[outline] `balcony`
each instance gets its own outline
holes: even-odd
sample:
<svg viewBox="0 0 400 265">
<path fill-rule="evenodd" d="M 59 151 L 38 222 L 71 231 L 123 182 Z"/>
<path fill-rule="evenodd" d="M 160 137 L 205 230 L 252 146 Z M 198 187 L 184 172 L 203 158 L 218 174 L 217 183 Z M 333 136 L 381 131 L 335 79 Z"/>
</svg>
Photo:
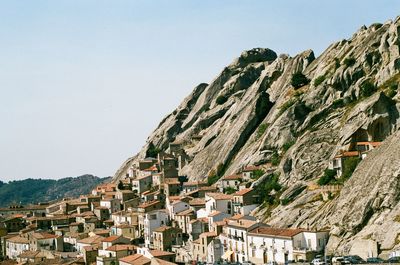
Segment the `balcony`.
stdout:
<svg viewBox="0 0 400 265">
<path fill-rule="evenodd" d="M 294 253 L 303 254 L 307 254 L 305 253 L 310 252 L 313 250 L 308 248 L 295 247 L 294 249 L 293 247 L 293 251 Z"/>
</svg>

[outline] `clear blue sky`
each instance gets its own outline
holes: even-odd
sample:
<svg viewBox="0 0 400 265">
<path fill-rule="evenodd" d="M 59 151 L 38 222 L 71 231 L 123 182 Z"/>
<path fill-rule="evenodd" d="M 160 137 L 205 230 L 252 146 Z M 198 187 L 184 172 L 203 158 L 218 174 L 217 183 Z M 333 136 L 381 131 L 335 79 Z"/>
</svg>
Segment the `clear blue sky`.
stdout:
<svg viewBox="0 0 400 265">
<path fill-rule="evenodd" d="M 186 0 L 144 1 L 86 1 L 82 0 L 54 1 L 0 1 L 0 180 L 27 178 L 57 178 L 91 173 L 100 176 L 112 175 L 124 160 L 139 150 L 149 134 L 164 116 L 173 110 L 190 91 L 200 82 L 208 82 L 245 49 L 256 47 L 268 47 L 279 53 L 295 54 L 306 49 L 312 49 L 319 55 L 331 42 L 349 37 L 364 24 L 386 21 L 400 15 L 400 1 L 344 0 L 327 1 L 315 0 L 247 1 Z"/>
</svg>

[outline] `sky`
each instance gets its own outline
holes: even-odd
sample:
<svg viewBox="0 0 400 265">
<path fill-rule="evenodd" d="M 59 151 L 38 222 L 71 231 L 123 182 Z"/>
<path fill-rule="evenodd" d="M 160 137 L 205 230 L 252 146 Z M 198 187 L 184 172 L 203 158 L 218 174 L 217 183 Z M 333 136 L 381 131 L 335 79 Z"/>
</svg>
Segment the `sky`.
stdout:
<svg viewBox="0 0 400 265">
<path fill-rule="evenodd" d="M 271 48 L 278 53 L 288 53 L 292 55 L 311 48 L 318 55 L 333 42 L 349 37 L 363 25 L 386 21 L 400 15 L 400 0 L 337 0 L 333 1 L 307 0 L 252 1 L 220 0 L 164 0 L 123 0 L 104 1 L 98 0 L 0 1 L 0 180 L 5 181 L 28 178 L 56 178 L 77 176 L 88 173 L 103 177 L 113 175 L 124 160 L 138 152 L 163 117 L 172 112 L 197 84 L 210 81 L 227 65 L 244 50 L 259 47 Z"/>
</svg>

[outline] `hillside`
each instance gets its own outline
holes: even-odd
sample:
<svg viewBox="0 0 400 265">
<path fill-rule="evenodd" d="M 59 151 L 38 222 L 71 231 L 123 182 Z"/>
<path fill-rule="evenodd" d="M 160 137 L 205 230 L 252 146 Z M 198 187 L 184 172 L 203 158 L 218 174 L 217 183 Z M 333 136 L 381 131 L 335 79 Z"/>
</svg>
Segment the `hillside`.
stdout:
<svg viewBox="0 0 400 265">
<path fill-rule="evenodd" d="M 84 176 L 64 178 L 58 180 L 48 179 L 29 179 L 13 181 L 6 183 L 0 181 L 0 207 L 5 207 L 15 203 L 20 203 L 24 205 L 32 203 L 44 202 L 67 197 L 77 197 L 82 194 L 87 194 L 97 185 L 109 180 L 109 178 L 99 178 L 92 175 L 82 175 Z"/>
<path fill-rule="evenodd" d="M 162 120 L 140 152 L 123 163 L 114 176 L 114 181 L 124 178 L 128 169 L 148 154 L 153 154 L 159 150 L 167 150 L 171 142 L 182 142 L 189 161 L 179 172 L 192 180 L 215 179 L 235 173 L 246 165 L 261 165 L 267 170 L 255 187 L 264 195 L 265 201 L 254 214 L 272 225 L 284 227 L 298 227 L 330 230 L 329 250 L 336 253 L 345 253 L 353 246 L 374 242 L 381 253 L 400 247 L 397 232 L 400 228 L 399 217 L 399 159 L 400 91 L 397 84 L 400 79 L 400 19 L 361 27 L 351 38 L 333 43 L 317 59 L 311 50 L 292 56 L 285 54 L 278 55 L 270 49 L 258 48 L 244 52 L 228 66 L 209 84 L 199 84 L 193 91 L 174 111 Z M 383 142 L 381 146 L 369 152 L 367 157 L 340 178 L 321 184 L 320 178 L 326 174 L 329 163 L 339 154 L 350 149 L 353 144 L 360 142 Z M 325 184 L 335 184 L 331 191 Z"/>
</svg>

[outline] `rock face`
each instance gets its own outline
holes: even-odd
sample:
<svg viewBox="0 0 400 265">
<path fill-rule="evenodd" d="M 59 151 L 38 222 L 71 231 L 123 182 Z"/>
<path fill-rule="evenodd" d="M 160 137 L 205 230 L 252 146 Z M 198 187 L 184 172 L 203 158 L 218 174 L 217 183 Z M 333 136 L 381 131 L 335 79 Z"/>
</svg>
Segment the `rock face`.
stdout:
<svg viewBox="0 0 400 265">
<path fill-rule="evenodd" d="M 400 245 L 397 235 L 400 228 L 399 183 L 400 154 L 399 113 L 400 109 L 398 83 L 400 79 L 400 19 L 382 24 L 374 24 L 369 27 L 363 27 L 349 39 L 332 44 L 316 59 L 312 51 L 305 51 L 293 57 L 284 54 L 279 56 L 271 50 L 259 48 L 244 52 L 228 66 L 209 84 L 199 84 L 176 110 L 161 121 L 157 129 L 150 135 L 146 144 L 138 154 L 125 162 L 114 176 L 114 181 L 123 178 L 128 168 L 145 156 L 150 144 L 167 151 L 170 142 L 181 141 L 191 161 L 179 172 L 194 180 L 201 180 L 218 171 L 222 175 L 233 174 L 245 165 L 260 165 L 270 161 L 274 155 L 278 157 L 278 165 L 270 167 L 269 172 L 279 173 L 279 182 L 284 188 L 280 199 L 290 197 L 289 203 L 259 208 L 256 214 L 270 224 L 285 227 L 303 227 L 323 229 L 331 229 L 330 249 L 334 252 L 349 252 L 349 245 L 356 240 L 371 240 L 378 243 L 381 254 Z M 336 196 L 323 199 L 320 189 L 311 189 L 327 167 L 329 161 L 341 150 L 345 150 L 353 141 L 384 141 L 382 146 L 370 152 L 367 158 L 360 163 L 352 177 L 346 182 Z M 300 71 L 310 80 L 309 84 L 295 89 L 291 83 L 292 75 Z"/>
</svg>

